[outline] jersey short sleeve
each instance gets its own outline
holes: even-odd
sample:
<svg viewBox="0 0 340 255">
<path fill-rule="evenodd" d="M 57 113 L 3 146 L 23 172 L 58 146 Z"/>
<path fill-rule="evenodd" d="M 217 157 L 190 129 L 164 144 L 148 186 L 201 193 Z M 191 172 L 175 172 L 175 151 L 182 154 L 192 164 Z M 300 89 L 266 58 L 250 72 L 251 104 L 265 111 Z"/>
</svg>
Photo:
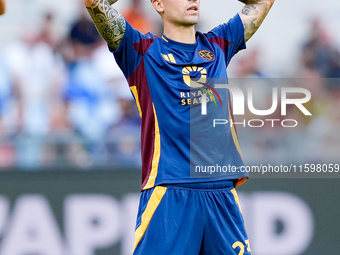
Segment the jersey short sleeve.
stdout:
<svg viewBox="0 0 340 255">
<path fill-rule="evenodd" d="M 228 65 L 232 57 L 239 51 L 246 48 L 246 45 L 244 35 L 244 29 L 242 21 L 238 13 L 226 23 L 220 25 L 212 30 L 208 33 L 208 37 L 210 37 L 212 42 L 216 41 L 225 53 L 226 60 L 226 64 Z"/>
<path fill-rule="evenodd" d="M 114 55 L 117 63 L 121 69 L 126 78 L 129 78 L 139 64 L 148 47 L 148 42 L 152 41 L 155 36 L 152 33 L 144 34 L 135 29 L 126 21 L 126 28 L 124 36 L 119 46 L 116 50 L 110 49 L 110 50 Z"/>
</svg>

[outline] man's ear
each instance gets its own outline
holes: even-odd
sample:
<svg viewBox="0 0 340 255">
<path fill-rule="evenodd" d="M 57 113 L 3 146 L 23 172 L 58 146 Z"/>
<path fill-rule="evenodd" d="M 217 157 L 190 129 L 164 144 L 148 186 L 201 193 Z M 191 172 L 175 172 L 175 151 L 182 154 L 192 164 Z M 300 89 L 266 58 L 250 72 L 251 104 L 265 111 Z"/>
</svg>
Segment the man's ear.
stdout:
<svg viewBox="0 0 340 255">
<path fill-rule="evenodd" d="M 155 10 L 160 14 L 164 12 L 164 10 L 163 1 L 161 0 L 151 0 L 152 2 L 152 4 Z"/>
</svg>

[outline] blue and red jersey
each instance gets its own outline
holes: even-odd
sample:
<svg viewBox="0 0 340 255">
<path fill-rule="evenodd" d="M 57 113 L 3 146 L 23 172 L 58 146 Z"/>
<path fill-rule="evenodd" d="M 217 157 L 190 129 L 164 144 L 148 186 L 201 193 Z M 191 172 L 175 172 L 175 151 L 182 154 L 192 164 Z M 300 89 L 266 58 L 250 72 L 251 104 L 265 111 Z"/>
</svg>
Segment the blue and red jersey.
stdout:
<svg viewBox="0 0 340 255">
<path fill-rule="evenodd" d="M 187 44 L 174 41 L 165 36 L 159 37 L 149 33 L 143 34 L 132 28 L 126 21 L 126 31 L 118 49 L 113 52 L 117 62 L 126 77 L 142 118 L 141 130 L 142 172 L 142 190 L 163 184 L 206 182 L 229 179 L 243 181 L 248 177 L 247 173 L 240 170 L 244 166 L 235 128 L 229 125 L 220 125 L 213 127 L 213 119 L 231 119 L 229 90 L 225 89 L 213 89 L 216 82 L 222 83 L 227 81 L 227 74 L 226 69 L 232 57 L 240 50 L 245 48 L 244 29 L 238 13 L 234 18 L 206 33 L 196 32 L 196 44 Z M 203 171 L 212 166 L 228 167 L 234 167 L 235 171 L 208 173 Z M 201 115 L 201 96 L 206 93 L 207 115 Z M 199 83 L 201 87 L 191 86 L 192 82 Z"/>
</svg>

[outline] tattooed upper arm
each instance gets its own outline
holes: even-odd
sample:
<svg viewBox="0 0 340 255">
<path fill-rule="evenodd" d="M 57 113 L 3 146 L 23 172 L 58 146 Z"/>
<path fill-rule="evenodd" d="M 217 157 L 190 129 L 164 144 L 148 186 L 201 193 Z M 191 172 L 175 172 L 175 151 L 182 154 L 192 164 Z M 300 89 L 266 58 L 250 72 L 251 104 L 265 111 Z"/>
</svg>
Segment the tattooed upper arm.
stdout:
<svg viewBox="0 0 340 255">
<path fill-rule="evenodd" d="M 126 27 L 126 22 L 124 17 L 117 11 L 111 6 L 107 0 L 94 0 L 91 5 L 86 7 L 97 29 L 101 35 L 108 44 L 113 50 L 117 49 L 124 36 Z"/>
<path fill-rule="evenodd" d="M 274 0 L 239 0 L 242 2 L 246 4 L 243 9 L 239 12 L 240 17 L 243 23 L 245 34 L 244 32 L 245 37 L 246 42 L 250 39 L 260 26 L 268 13 L 274 2 Z"/>
</svg>

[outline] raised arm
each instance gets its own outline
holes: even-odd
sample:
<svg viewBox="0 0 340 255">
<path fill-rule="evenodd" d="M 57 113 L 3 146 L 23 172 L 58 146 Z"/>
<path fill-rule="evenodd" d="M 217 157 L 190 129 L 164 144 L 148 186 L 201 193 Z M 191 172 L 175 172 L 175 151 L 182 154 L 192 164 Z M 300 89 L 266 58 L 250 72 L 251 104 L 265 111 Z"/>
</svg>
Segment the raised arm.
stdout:
<svg viewBox="0 0 340 255">
<path fill-rule="evenodd" d="M 243 9 L 239 12 L 240 17 L 243 23 L 244 28 L 245 32 L 245 40 L 247 41 L 250 39 L 260 26 L 271 8 L 275 0 L 238 0 L 246 4 Z"/>
<path fill-rule="evenodd" d="M 97 29 L 103 38 L 114 51 L 118 48 L 121 41 L 124 36 L 126 27 L 126 22 L 124 17 L 110 5 L 114 3 L 118 0 L 84 0 L 84 3 Z"/>
</svg>

